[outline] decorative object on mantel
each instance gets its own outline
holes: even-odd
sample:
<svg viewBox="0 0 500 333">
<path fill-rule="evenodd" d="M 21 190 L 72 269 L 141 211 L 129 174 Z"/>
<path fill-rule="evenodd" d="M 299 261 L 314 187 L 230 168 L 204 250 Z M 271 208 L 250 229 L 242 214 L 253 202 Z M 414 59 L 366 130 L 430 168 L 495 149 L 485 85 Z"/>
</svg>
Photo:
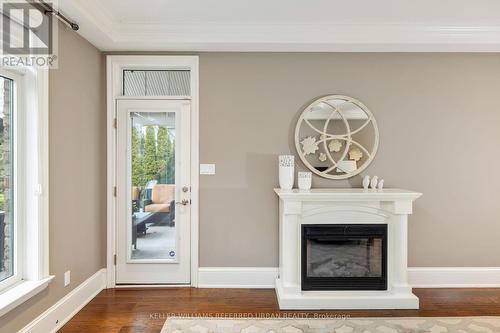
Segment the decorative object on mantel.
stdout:
<svg viewBox="0 0 500 333">
<path fill-rule="evenodd" d="M 374 176 L 371 180 L 370 182 L 370 186 L 372 189 L 376 189 L 377 188 L 378 180 L 378 176 Z"/>
<path fill-rule="evenodd" d="M 377 188 L 379 189 L 377 190 L 382 190 L 384 187 L 384 179 L 381 179 L 378 183 Z"/>
<path fill-rule="evenodd" d="M 371 176 L 367 175 L 365 176 L 364 177 L 362 183 L 364 189 L 367 190 L 369 188 L 370 184 L 370 177 Z"/>
<path fill-rule="evenodd" d="M 310 190 L 312 186 L 312 173 L 310 172 L 299 172 L 298 175 L 298 186 L 300 190 Z"/>
<path fill-rule="evenodd" d="M 295 164 L 293 155 L 279 155 L 279 180 L 280 188 L 286 190 L 292 190 L 294 183 L 294 166 Z"/>
<path fill-rule="evenodd" d="M 340 95 L 329 95 L 316 100 L 304 109 L 298 120 L 295 130 L 295 146 L 301 160 L 309 170 L 322 177 L 332 179 L 346 179 L 354 176 L 365 170 L 375 157 L 378 148 L 379 140 L 378 128 L 374 116 L 364 104 L 351 97 Z M 348 161 L 355 161 L 354 165 Z"/>
<path fill-rule="evenodd" d="M 258 333 L 281 332 L 307 333 L 344 332 L 382 333 L 393 332 L 472 332 L 497 332 L 500 328 L 500 317 L 491 316 L 487 317 L 388 317 L 353 318 L 309 319 L 283 318 L 252 318 L 253 316 L 249 318 L 205 318 L 195 316 L 191 318 L 183 317 L 168 317 L 160 333 L 188 333 L 211 332 L 241 333 L 246 332 Z"/>
</svg>

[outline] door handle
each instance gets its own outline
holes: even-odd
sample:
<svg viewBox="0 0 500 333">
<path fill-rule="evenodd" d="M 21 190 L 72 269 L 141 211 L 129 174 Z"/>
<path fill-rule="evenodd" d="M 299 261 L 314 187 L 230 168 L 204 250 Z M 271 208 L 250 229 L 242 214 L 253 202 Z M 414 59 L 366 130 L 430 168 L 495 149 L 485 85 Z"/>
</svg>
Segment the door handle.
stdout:
<svg viewBox="0 0 500 333">
<path fill-rule="evenodd" d="M 190 200 L 185 199 L 179 202 L 176 202 L 177 205 L 183 205 L 185 206 L 189 204 L 190 202 Z"/>
</svg>

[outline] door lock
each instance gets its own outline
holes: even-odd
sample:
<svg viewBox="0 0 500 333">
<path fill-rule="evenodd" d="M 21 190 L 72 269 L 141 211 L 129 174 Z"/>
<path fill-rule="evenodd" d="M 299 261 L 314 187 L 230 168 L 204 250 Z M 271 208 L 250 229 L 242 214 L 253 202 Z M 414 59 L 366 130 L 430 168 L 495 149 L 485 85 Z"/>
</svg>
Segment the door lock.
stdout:
<svg viewBox="0 0 500 333">
<path fill-rule="evenodd" d="M 187 193 L 185 192 L 189 192 L 189 190 L 190 190 L 188 186 L 184 186 L 183 188 L 182 186 L 182 192 Z"/>
<path fill-rule="evenodd" d="M 179 202 L 177 202 L 175 203 L 179 205 L 183 205 L 185 206 L 189 204 L 189 200 L 185 199 Z"/>
</svg>

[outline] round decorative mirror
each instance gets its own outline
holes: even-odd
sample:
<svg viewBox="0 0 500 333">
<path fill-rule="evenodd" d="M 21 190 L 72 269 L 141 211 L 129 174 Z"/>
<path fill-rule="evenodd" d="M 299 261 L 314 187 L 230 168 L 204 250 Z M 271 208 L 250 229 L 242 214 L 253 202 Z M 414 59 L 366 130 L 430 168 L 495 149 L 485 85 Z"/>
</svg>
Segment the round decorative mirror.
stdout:
<svg viewBox="0 0 500 333">
<path fill-rule="evenodd" d="M 302 162 L 313 172 L 319 176 L 331 179 L 346 179 L 361 173 L 372 161 L 377 151 L 379 140 L 378 128 L 374 117 L 367 107 L 359 101 L 351 97 L 339 95 L 330 95 L 318 99 L 305 108 L 298 120 L 295 131 L 295 141 L 296 149 Z"/>
</svg>

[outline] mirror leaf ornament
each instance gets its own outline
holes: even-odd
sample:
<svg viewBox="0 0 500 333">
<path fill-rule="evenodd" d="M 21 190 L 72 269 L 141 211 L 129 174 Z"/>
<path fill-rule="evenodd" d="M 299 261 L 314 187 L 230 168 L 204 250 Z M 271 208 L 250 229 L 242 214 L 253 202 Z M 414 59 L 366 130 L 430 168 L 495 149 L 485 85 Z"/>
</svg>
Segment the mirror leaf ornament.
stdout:
<svg viewBox="0 0 500 333">
<path fill-rule="evenodd" d="M 330 142 L 328 146 L 330 151 L 331 152 L 339 152 L 342 147 L 342 142 L 340 140 L 336 139 L 331 141 Z"/>
<path fill-rule="evenodd" d="M 303 150 L 305 155 L 314 154 L 319 149 L 318 144 L 315 137 L 306 137 L 302 142 Z"/>
<path fill-rule="evenodd" d="M 360 160 L 363 156 L 363 154 L 359 148 L 354 148 L 349 151 L 349 159 L 352 160 L 356 161 L 356 162 Z"/>
</svg>

